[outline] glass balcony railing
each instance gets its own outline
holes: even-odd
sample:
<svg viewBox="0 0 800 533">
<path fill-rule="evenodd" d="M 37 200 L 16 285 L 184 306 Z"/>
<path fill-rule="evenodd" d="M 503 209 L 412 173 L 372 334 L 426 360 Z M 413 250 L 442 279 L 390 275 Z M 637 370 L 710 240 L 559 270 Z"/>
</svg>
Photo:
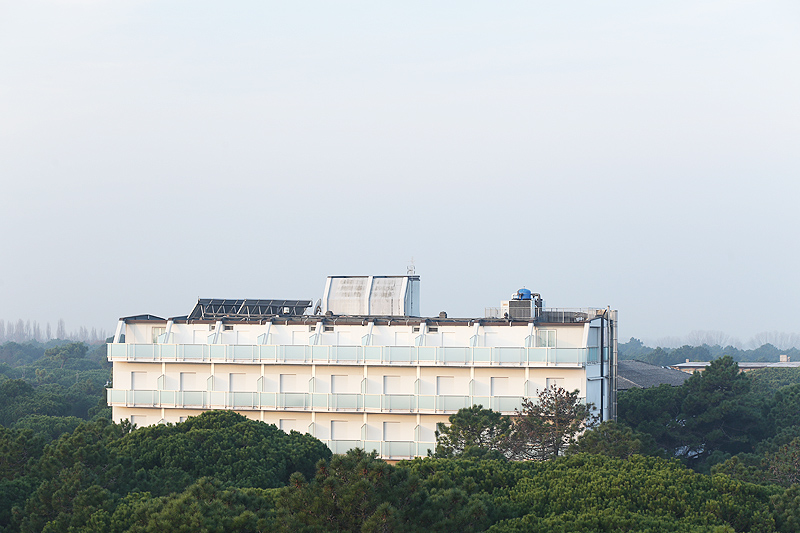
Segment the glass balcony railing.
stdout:
<svg viewBox="0 0 800 533">
<path fill-rule="evenodd" d="M 275 363 L 330 364 L 382 364 L 415 365 L 521 366 L 562 365 L 577 366 L 599 362 L 599 348 L 491 347 L 372 346 L 317 346 L 295 345 L 218 345 L 196 344 L 108 344 L 108 358 L 112 361 L 160 362 L 164 361 L 189 362 Z"/>
<path fill-rule="evenodd" d="M 452 414 L 463 408 L 480 404 L 501 412 L 511 413 L 522 406 L 522 397 L 512 396 L 500 396 L 389 394 L 340 393 L 336 394 L 320 393 L 235 392 L 213 391 L 132 390 L 107 389 L 107 399 L 110 405 L 133 407 L 155 407 L 211 409 L 219 408 L 261 410 L 277 410 L 338 411 L 400 413 L 437 413 Z"/>
</svg>

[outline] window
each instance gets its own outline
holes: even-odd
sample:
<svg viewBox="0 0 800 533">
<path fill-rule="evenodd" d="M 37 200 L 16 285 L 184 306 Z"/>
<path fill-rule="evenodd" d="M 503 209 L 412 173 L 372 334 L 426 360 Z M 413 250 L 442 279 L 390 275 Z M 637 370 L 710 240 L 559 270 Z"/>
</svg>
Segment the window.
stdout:
<svg viewBox="0 0 800 533">
<path fill-rule="evenodd" d="M 180 372 L 180 391 L 197 391 L 196 382 L 196 373 L 192 372 Z"/>
<path fill-rule="evenodd" d="M 153 344 L 158 343 L 158 337 L 161 335 L 166 333 L 166 327 L 153 327 L 152 330 L 152 342 Z"/>
<path fill-rule="evenodd" d="M 556 347 L 556 330 L 537 330 L 537 347 Z"/>
<path fill-rule="evenodd" d="M 436 326 L 429 326 L 427 329 L 427 333 L 437 333 L 438 331 L 438 327 Z"/>
<path fill-rule="evenodd" d="M 223 327 L 223 331 L 231 331 L 235 328 L 231 325 L 224 325 Z"/>
<path fill-rule="evenodd" d="M 508 381 L 510 380 L 506 377 L 491 377 L 491 396 L 503 396 L 508 395 L 509 391 L 509 386 Z"/>
<path fill-rule="evenodd" d="M 348 375 L 331 375 L 331 393 L 343 393 L 348 392 Z"/>
<path fill-rule="evenodd" d="M 333 332 L 334 330 L 334 326 L 330 325 L 326 325 L 323 327 L 323 331 L 326 332 Z"/>
<path fill-rule="evenodd" d="M 229 373 L 229 392 L 245 392 L 245 373 Z"/>
<path fill-rule="evenodd" d="M 280 374 L 280 393 L 293 392 L 298 392 L 297 387 L 297 382 L 295 374 Z"/>
<path fill-rule="evenodd" d="M 279 428 L 285 432 L 288 433 L 293 430 L 297 430 L 297 419 L 279 419 Z"/>
<path fill-rule="evenodd" d="M 454 380 L 454 376 L 437 376 L 436 381 L 437 391 L 437 395 L 441 396 L 444 395 L 453 395 L 455 389 Z"/>
<path fill-rule="evenodd" d="M 131 390 L 146 390 L 146 382 L 147 372 L 137 371 L 135 372 L 131 372 Z"/>
<path fill-rule="evenodd" d="M 383 441 L 400 441 L 404 440 L 404 436 L 402 430 L 400 422 L 383 422 Z"/>
<path fill-rule="evenodd" d="M 347 427 L 347 421 L 339 421 L 335 420 L 331 422 L 331 440 L 346 440 L 348 436 Z"/>
<path fill-rule="evenodd" d="M 401 394 L 401 383 L 400 376 L 384 376 L 383 381 L 383 388 L 384 394 Z"/>
</svg>

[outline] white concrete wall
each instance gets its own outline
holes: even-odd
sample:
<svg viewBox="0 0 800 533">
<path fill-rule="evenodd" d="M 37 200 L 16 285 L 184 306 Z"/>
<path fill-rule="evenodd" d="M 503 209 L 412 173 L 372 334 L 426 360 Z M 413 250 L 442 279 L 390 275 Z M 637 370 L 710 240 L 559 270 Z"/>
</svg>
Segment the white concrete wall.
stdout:
<svg viewBox="0 0 800 533">
<path fill-rule="evenodd" d="M 281 375 L 286 383 L 295 382 L 291 392 L 388 394 L 435 396 L 440 378 L 447 378 L 447 395 L 485 397 L 523 397 L 527 379 L 529 395 L 533 397 L 552 381 L 571 391 L 576 389 L 590 402 L 600 405 L 600 380 L 600 365 L 533 365 L 529 367 L 506 365 L 478 366 L 429 364 L 413 365 L 369 363 L 365 365 L 177 362 L 142 362 L 114 361 L 113 389 L 131 390 L 131 372 L 137 372 L 137 389 L 156 390 L 163 374 L 163 390 L 181 390 L 181 373 L 194 374 L 194 390 L 206 391 L 211 377 L 213 391 L 230 391 L 232 373 L 238 390 L 257 392 L 261 383 L 263 392 L 281 392 Z M 425 412 L 356 412 L 345 410 L 312 412 L 301 407 L 279 411 L 237 410 L 249 418 L 304 432 L 310 431 L 324 441 L 337 440 L 379 442 L 389 438 L 396 441 L 413 441 L 417 432 L 420 442 L 434 442 L 436 422 L 447 422 L 449 414 Z M 451 325 L 435 326 L 439 331 L 426 333 L 424 346 L 469 346 L 471 336 L 478 334 L 477 346 L 524 347 L 526 337 L 537 332 L 526 326 L 487 326 Z M 269 344 L 279 345 L 306 344 L 315 332 L 316 318 L 306 324 L 292 325 L 233 324 L 233 329 L 220 332 L 220 344 L 254 345 L 263 333 L 270 331 Z M 133 417 L 138 425 L 151 425 L 162 420 L 175 423 L 200 413 L 202 409 L 129 407 L 115 405 L 112 412 L 115 420 Z M 556 348 L 577 348 L 599 345 L 599 329 L 592 324 L 550 325 L 542 328 L 556 331 Z M 390 325 L 373 326 L 371 345 L 376 346 L 412 345 L 425 328 L 413 332 L 414 326 L 400 320 Z M 341 325 L 328 323 L 334 331 L 321 331 L 317 345 L 360 346 L 362 337 L 368 334 L 370 325 Z M 183 344 L 206 343 L 213 332 L 208 324 L 173 324 L 169 343 Z M 152 327 L 166 327 L 166 320 L 127 324 L 126 343 L 152 343 Z M 347 376 L 337 381 L 338 391 L 332 388 L 334 376 Z M 386 391 L 387 375 L 394 390 Z"/>
<path fill-rule="evenodd" d="M 227 324 L 234 329 L 221 331 L 217 344 L 256 344 L 259 336 L 269 331 L 270 335 L 269 344 L 282 345 L 309 344 L 309 339 L 315 332 L 316 319 L 312 319 L 307 324 L 287 325 L 276 322 L 269 326 L 262 324 Z M 502 347 L 507 346 L 523 346 L 530 330 L 526 325 L 512 326 L 505 325 L 491 326 L 477 327 L 478 346 Z M 372 346 L 413 345 L 421 331 L 414 331 L 414 327 L 402 319 L 390 325 L 377 325 L 372 328 Z M 469 346 L 471 337 L 476 333 L 475 325 L 430 325 L 439 331 L 424 334 L 424 346 Z M 369 331 L 369 325 L 340 325 L 329 319 L 325 326 L 333 327 L 333 331 L 322 331 L 316 343 L 321 345 L 361 345 L 361 340 Z M 205 344 L 215 332 L 211 329 L 215 324 L 172 324 L 170 343 L 179 344 Z M 566 348 L 584 347 L 584 324 L 568 325 L 545 325 L 542 329 L 557 330 L 557 347 Z M 147 344 L 152 342 L 153 328 L 166 328 L 166 321 L 133 322 L 126 325 L 126 344 Z M 588 346 L 597 346 L 597 328 L 593 328 Z"/>
</svg>

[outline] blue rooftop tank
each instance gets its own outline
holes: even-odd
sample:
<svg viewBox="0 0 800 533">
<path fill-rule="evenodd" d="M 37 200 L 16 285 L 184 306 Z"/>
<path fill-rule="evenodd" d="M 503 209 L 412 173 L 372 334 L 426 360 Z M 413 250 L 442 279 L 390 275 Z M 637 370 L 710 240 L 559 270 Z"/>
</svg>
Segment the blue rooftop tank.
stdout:
<svg viewBox="0 0 800 533">
<path fill-rule="evenodd" d="M 517 291 L 517 299 L 520 300 L 531 300 L 531 291 L 526 288 L 522 288 Z"/>
</svg>

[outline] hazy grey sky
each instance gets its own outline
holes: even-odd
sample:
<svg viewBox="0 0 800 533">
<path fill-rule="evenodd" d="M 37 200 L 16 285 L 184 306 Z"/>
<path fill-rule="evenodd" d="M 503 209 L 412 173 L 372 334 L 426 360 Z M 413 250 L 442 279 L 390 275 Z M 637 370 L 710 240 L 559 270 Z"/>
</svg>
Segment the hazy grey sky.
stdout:
<svg viewBox="0 0 800 533">
<path fill-rule="evenodd" d="M 654 339 L 716 329 L 744 340 L 766 329 L 797 333 L 800 147 L 800 2 L 788 1 L 552 2 L 398 2 L 0 1 L 0 254 L 0 319 L 26 319 L 111 330 L 119 316 L 144 313 L 166 316 L 188 313 L 197 297 L 319 298 L 328 274 L 402 274 L 412 256 L 422 280 L 422 313 L 478 316 L 523 285 L 541 294 L 552 307 L 611 306 L 620 310 L 621 336 Z"/>
</svg>

